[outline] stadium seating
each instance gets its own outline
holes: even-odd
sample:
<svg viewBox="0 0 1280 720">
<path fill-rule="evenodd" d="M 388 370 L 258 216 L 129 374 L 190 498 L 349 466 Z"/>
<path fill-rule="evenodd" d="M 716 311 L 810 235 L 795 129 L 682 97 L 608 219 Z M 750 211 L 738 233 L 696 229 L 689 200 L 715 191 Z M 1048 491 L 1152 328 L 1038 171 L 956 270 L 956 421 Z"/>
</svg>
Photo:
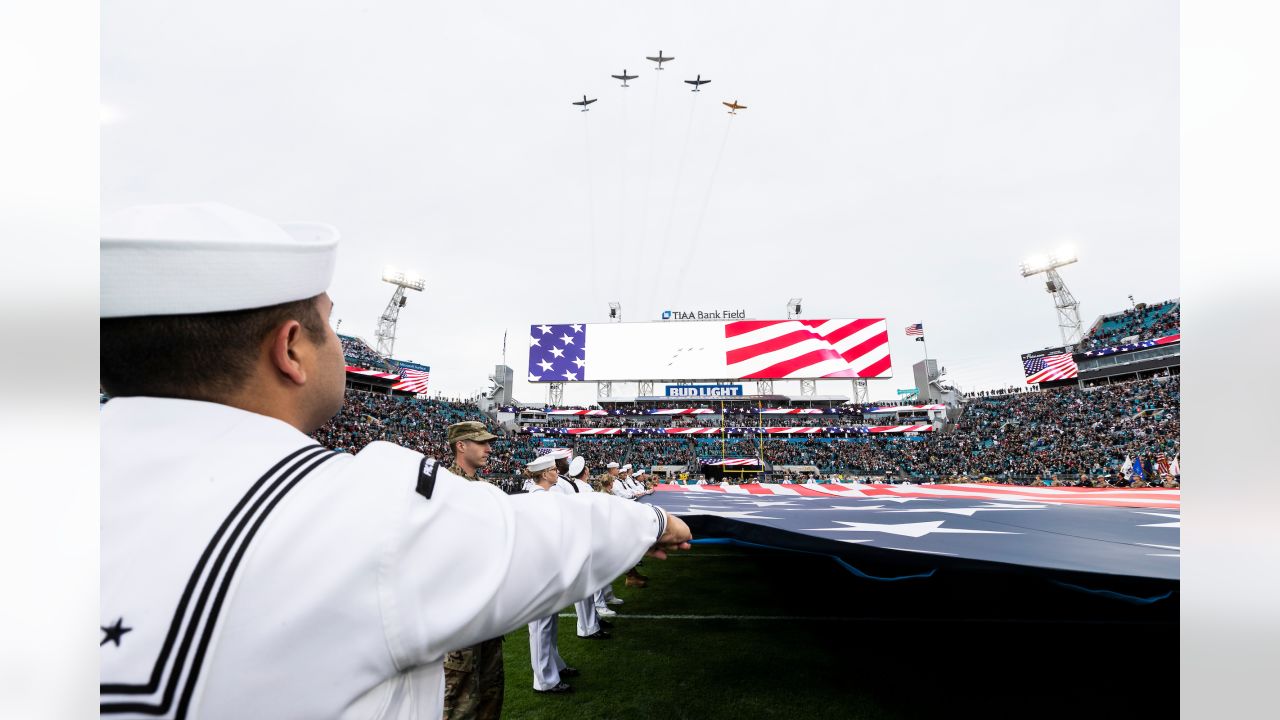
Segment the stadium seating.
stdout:
<svg viewBox="0 0 1280 720">
<path fill-rule="evenodd" d="M 365 368 L 387 371 L 385 360 L 374 351 L 363 341 L 356 337 L 339 334 L 338 336 L 341 342 L 345 359 L 349 365 Z"/>
<path fill-rule="evenodd" d="M 643 467 L 693 464 L 700 457 L 755 457 L 762 447 L 764 460 L 774 465 L 812 465 L 824 474 L 871 476 L 893 475 L 932 481 L 993 477 L 1004 478 L 1114 476 L 1127 457 L 1145 457 L 1148 467 L 1155 458 L 1179 455 L 1179 377 L 1171 376 L 1084 389 L 1072 388 L 970 397 L 958 422 L 947 431 L 918 436 L 801 437 L 790 436 L 740 437 L 632 437 L 624 435 L 552 436 L 508 435 L 497 441 L 486 473 L 499 476 L 515 475 L 543 447 L 571 447 L 597 470 L 613 459 Z M 314 435 L 321 444 L 353 453 L 374 440 L 390 440 L 439 458 L 449 457 L 443 435 L 448 424 L 467 419 L 486 420 L 474 404 L 399 397 L 349 390 L 343 411 Z M 720 426 L 720 422 L 675 415 L 677 422 L 703 422 L 708 426 Z M 626 417 L 606 417 L 619 423 L 631 420 Z"/>
<path fill-rule="evenodd" d="M 1125 338 L 1136 336 L 1139 341 L 1180 334 L 1180 301 L 1174 299 L 1151 305 L 1143 305 L 1100 318 L 1090 332 L 1082 341 L 1081 346 L 1085 349 L 1113 346 L 1123 344 Z"/>
</svg>

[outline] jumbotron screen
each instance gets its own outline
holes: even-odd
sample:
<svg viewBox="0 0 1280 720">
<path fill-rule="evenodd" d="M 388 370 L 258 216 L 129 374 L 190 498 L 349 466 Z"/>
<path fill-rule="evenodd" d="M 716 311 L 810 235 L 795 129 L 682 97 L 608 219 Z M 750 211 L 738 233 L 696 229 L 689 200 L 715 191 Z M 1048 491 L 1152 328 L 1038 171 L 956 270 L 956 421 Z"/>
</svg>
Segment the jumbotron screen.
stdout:
<svg viewBox="0 0 1280 720">
<path fill-rule="evenodd" d="M 1071 351 L 1066 347 L 1058 347 L 1022 354 L 1022 359 L 1026 384 L 1037 384 L 1045 382 L 1052 382 L 1077 378 L 1078 370 Z"/>
<path fill-rule="evenodd" d="M 702 380 L 877 378 L 893 377 L 886 320 L 882 318 L 855 319 L 755 320 L 630 323 L 537 324 L 530 327 L 528 378 L 529 382 L 656 381 L 679 379 Z"/>
</svg>

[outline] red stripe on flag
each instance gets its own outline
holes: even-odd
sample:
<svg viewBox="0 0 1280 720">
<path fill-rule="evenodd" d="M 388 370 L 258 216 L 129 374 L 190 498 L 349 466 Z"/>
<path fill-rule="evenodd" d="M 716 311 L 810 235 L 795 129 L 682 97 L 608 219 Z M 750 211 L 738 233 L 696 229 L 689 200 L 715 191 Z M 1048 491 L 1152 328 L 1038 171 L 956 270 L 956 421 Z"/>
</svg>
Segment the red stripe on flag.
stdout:
<svg viewBox="0 0 1280 720">
<path fill-rule="evenodd" d="M 726 338 L 730 338 L 764 328 L 772 326 L 784 321 L 736 321 L 729 323 L 725 326 Z"/>
<path fill-rule="evenodd" d="M 887 330 L 872 337 L 867 340 L 852 347 L 843 353 L 843 357 L 847 360 L 851 361 L 866 354 L 879 346 L 888 344 L 889 340 Z"/>
<path fill-rule="evenodd" d="M 832 497 L 831 494 L 818 491 L 799 485 L 784 485 L 781 487 L 785 487 L 795 491 L 799 495 L 807 497 Z"/>
<path fill-rule="evenodd" d="M 860 377 L 875 377 L 880 375 L 891 367 L 891 357 L 887 355 L 884 358 L 868 366 L 858 373 Z"/>
<path fill-rule="evenodd" d="M 786 348 L 809 339 L 817 338 L 817 334 L 804 330 L 799 330 L 748 346 L 727 351 L 727 363 L 733 364 L 748 360 L 758 355 Z"/>
<path fill-rule="evenodd" d="M 881 321 L 877 319 L 858 319 L 840 328 L 834 330 L 824 336 L 827 341 L 834 344 L 858 332 L 863 329 L 871 326 Z M 883 335 L 885 343 L 887 341 L 887 330 Z"/>
<path fill-rule="evenodd" d="M 827 360 L 838 359 L 844 359 L 832 349 L 818 349 L 795 358 L 780 362 L 774 365 L 753 373 L 743 375 L 743 379 L 768 378 L 784 378 L 793 372 L 797 371 Z"/>
</svg>

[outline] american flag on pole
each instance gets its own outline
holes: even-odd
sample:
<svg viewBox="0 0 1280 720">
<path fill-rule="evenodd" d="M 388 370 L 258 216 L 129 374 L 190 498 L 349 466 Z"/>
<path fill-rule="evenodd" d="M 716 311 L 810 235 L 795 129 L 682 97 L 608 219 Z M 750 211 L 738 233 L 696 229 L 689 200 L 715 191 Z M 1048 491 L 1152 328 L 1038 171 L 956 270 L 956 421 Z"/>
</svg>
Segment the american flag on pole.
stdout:
<svg viewBox="0 0 1280 720">
<path fill-rule="evenodd" d="M 1030 357 L 1024 357 L 1024 372 L 1026 376 L 1026 383 L 1033 384 L 1075 378 L 1078 373 L 1077 366 L 1070 351 L 1060 353 Z"/>
<path fill-rule="evenodd" d="M 872 378 L 892 376 L 886 320 L 882 319 L 855 319 L 851 320 L 808 320 L 738 321 L 725 324 L 725 336 L 727 341 L 726 362 L 731 377 L 746 379 L 823 378 Z"/>
<path fill-rule="evenodd" d="M 423 394 L 428 393 L 429 367 L 424 366 L 410 367 L 407 363 L 400 366 L 401 372 L 400 381 L 392 386 L 392 390 L 398 390 Z"/>
<path fill-rule="evenodd" d="M 917 323 L 912 325 L 907 326 L 905 330 L 907 336 L 923 336 L 923 327 L 922 323 Z"/>
</svg>

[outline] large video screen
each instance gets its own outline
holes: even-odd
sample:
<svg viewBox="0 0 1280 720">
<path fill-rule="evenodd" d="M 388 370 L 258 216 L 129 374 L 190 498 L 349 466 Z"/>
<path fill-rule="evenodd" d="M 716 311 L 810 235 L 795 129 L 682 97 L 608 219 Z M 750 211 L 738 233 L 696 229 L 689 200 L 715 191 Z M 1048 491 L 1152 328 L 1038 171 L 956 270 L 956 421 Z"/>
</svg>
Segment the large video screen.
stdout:
<svg viewBox="0 0 1280 720">
<path fill-rule="evenodd" d="M 1064 347 L 1058 347 L 1022 354 L 1026 384 L 1035 384 L 1058 381 L 1076 378 L 1078 374 L 1077 366 L 1071 351 Z"/>
<path fill-rule="evenodd" d="M 882 318 L 856 319 L 754 320 L 630 323 L 550 324 L 533 325 L 530 330 L 528 380 L 536 382 L 875 378 L 893 377 L 886 320 Z"/>
</svg>

